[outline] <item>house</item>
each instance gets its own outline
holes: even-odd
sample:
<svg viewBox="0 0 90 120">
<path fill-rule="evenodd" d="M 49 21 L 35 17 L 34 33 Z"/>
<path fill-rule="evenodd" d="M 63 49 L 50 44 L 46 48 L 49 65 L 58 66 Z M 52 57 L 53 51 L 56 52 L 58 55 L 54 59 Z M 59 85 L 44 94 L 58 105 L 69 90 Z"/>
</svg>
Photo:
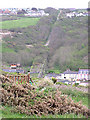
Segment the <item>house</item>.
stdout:
<svg viewBox="0 0 90 120">
<path fill-rule="evenodd" d="M 71 18 L 75 16 L 75 15 L 72 11 L 71 13 L 67 13 L 66 16 L 69 18 Z"/>
<path fill-rule="evenodd" d="M 10 11 L 7 9 L 3 11 L 3 14 L 8 15 L 10 14 Z"/>
<path fill-rule="evenodd" d="M 83 79 L 87 80 L 90 79 L 90 69 L 79 69 L 77 78 L 81 80 Z"/>
<path fill-rule="evenodd" d="M 17 67 L 17 65 L 15 64 L 11 64 L 10 67 L 12 69 L 16 69 Z"/>
<path fill-rule="evenodd" d="M 61 74 L 60 80 L 61 79 L 68 79 L 69 80 L 73 79 L 78 80 L 89 80 L 90 78 L 90 69 L 79 69 L 79 71 L 78 72 L 74 71 L 72 71 L 69 69 L 67 70 Z"/>
<path fill-rule="evenodd" d="M 77 74 L 79 73 L 75 71 L 71 71 L 70 69 L 67 69 L 66 71 L 61 74 L 61 79 L 66 79 L 70 80 L 73 79 L 77 79 Z"/>
<path fill-rule="evenodd" d="M 20 67 L 21 66 L 20 63 L 17 63 L 17 67 Z"/>
</svg>

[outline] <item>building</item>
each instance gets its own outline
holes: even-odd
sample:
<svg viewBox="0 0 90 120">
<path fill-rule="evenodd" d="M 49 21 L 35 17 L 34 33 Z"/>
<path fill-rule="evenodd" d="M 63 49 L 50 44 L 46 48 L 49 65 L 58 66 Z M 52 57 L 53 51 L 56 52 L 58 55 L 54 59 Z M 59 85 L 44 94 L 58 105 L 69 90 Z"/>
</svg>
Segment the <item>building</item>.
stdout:
<svg viewBox="0 0 90 120">
<path fill-rule="evenodd" d="M 74 71 L 72 71 L 69 69 L 67 70 L 61 74 L 61 79 L 69 79 L 69 80 L 73 79 L 77 79 L 77 76 L 78 72 Z"/>
<path fill-rule="evenodd" d="M 75 16 L 75 13 L 71 12 L 72 13 L 68 13 L 65 15 L 69 18 L 71 18 Z"/>
<path fill-rule="evenodd" d="M 90 69 L 79 69 L 79 71 L 78 72 L 74 71 L 72 71 L 69 69 L 67 70 L 61 74 L 61 75 L 60 79 L 64 79 L 73 80 L 71 79 L 80 80 L 89 80 L 90 78 Z"/>
<path fill-rule="evenodd" d="M 16 69 L 17 67 L 17 65 L 15 64 L 11 64 L 10 67 L 12 69 Z"/>
<path fill-rule="evenodd" d="M 90 77 L 90 69 L 79 69 L 77 78 L 81 80 L 83 79 L 88 80 Z"/>
</svg>

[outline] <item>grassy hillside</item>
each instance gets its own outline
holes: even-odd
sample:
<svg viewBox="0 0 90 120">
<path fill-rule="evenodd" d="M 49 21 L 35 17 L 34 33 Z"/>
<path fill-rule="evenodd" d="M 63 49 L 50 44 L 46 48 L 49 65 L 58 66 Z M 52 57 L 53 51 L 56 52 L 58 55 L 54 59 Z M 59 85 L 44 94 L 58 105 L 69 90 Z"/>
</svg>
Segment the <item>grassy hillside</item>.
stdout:
<svg viewBox="0 0 90 120">
<path fill-rule="evenodd" d="M 13 30 L 15 33 L 13 37 L 13 38 L 8 37 L 3 39 L 4 42 L 8 48 L 12 50 L 7 50 L 10 52 L 7 52 L 5 51 L 6 47 L 2 46 L 3 48 L 3 61 L 7 63 L 15 62 L 19 62 L 23 65 L 25 66 L 29 66 L 33 64 L 34 63 L 43 63 L 45 59 L 46 61 L 46 70 L 51 70 L 51 69 L 55 71 L 61 71 L 61 72 L 69 68 L 72 70 L 78 70 L 78 68 L 87 68 L 88 66 L 88 60 L 86 59 L 88 55 L 88 33 L 87 29 L 88 25 L 88 21 L 87 17 L 76 17 L 71 19 L 67 18 L 59 19 L 61 20 L 57 21 L 57 15 L 58 11 L 55 10 L 55 13 L 45 17 L 39 18 L 25 18 L 28 22 L 25 24 L 23 24 L 18 28 L 14 28 Z M 32 25 L 36 22 L 35 21 L 38 21 L 38 22 L 36 25 L 34 24 L 34 26 L 30 26 L 26 27 L 22 29 L 22 25 L 27 25 L 27 24 Z M 45 46 L 48 41 L 50 43 L 46 46 Z M 16 33 L 20 32 L 23 34 L 18 34 Z M 14 25 L 17 26 L 18 22 Z M 50 10 L 46 10 L 49 12 L 50 12 Z M 32 47 L 27 47 L 29 45 Z M 33 20 L 33 19 L 35 20 L 34 22 Z M 29 23 L 30 21 L 32 22 L 30 23 Z M 13 49 L 14 52 L 12 52 Z M 22 18 L 21 21 L 23 20 Z"/>
<path fill-rule="evenodd" d="M 32 25 L 36 25 L 39 20 L 39 18 L 20 18 L 22 19 L 14 20 L 9 20 L 1 22 L 0 23 L 0 27 L 2 24 L 2 29 L 8 29 L 21 27 L 20 28 L 26 27 Z M 0 28 L 1 30 L 1 26 Z"/>
</svg>

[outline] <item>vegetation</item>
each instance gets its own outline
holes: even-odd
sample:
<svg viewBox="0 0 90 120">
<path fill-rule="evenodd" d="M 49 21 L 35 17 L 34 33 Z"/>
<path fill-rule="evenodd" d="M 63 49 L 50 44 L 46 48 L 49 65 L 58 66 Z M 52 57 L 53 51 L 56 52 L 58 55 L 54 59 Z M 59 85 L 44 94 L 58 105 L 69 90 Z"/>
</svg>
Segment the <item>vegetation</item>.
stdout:
<svg viewBox="0 0 90 120">
<path fill-rule="evenodd" d="M 53 77 L 52 78 L 53 83 L 56 83 L 57 81 L 57 79 Z"/>
<path fill-rule="evenodd" d="M 21 119 L 23 114 L 23 117 L 32 117 L 32 116 L 36 118 L 36 117 L 40 117 L 42 118 L 46 116 L 52 118 L 56 116 L 58 118 L 66 118 L 70 117 L 70 116 L 74 118 L 78 118 L 78 117 L 82 118 L 89 117 L 86 115 L 89 115 L 89 112 L 86 106 L 87 106 L 87 102 L 85 101 L 88 101 L 86 93 L 78 91 L 72 90 L 67 89 L 67 90 L 57 88 L 54 86 L 51 87 L 49 84 L 46 88 L 46 89 L 39 91 L 39 89 L 34 89 L 36 88 L 27 83 L 20 85 L 13 84 L 13 81 L 4 77 L 5 76 L 0 76 L 0 77 L 2 84 L 2 88 L 1 90 L 3 94 L 2 95 L 2 115 L 5 117 L 10 117 L 10 118 L 15 116 L 14 115 L 15 113 L 16 117 L 21 117 Z M 80 100 L 81 98 L 83 102 L 78 101 Z M 11 116 L 11 117 L 7 114 L 11 113 L 10 114 Z M 75 98 L 79 98 L 79 100 L 77 99 Z M 84 104 L 85 106 L 81 105 Z M 72 100 L 71 98 L 72 96 Z M 6 116 L 5 114 L 6 112 Z M 77 101 L 79 102 L 76 102 Z"/>
<path fill-rule="evenodd" d="M 69 68 L 72 70 L 78 70 L 78 68 L 88 68 L 88 30 L 87 32 L 88 21 L 87 17 L 77 17 L 69 19 L 70 18 L 64 18 L 57 21 L 57 18 L 58 10 L 50 8 L 44 10 L 50 14 L 51 15 L 38 18 L 25 18 L 19 19 L 17 20 L 22 22 L 21 23 L 17 22 L 15 25 L 15 28 L 9 30 L 14 32 L 13 38 L 8 37 L 4 38 L 3 39 L 4 43 L 2 47 L 3 48 L 3 58 L 2 58 L 4 63 L 8 63 L 15 62 L 15 63 L 20 62 L 24 67 L 28 66 L 32 66 L 33 64 L 38 63 L 43 64 L 43 61 L 46 60 L 45 65 L 46 72 L 47 71 L 52 71 L 56 73 L 62 72 Z M 27 25 L 26 26 L 25 28 L 18 28 L 19 27 L 23 27 L 23 25 Z M 49 45 L 45 46 L 48 41 L 49 41 Z M 9 21 L 2 21 L 5 22 L 12 22 L 8 20 Z M 32 23 L 35 23 L 34 26 L 29 26 L 34 24 Z M 23 21 L 25 24 L 21 24 Z M 8 54 L 7 51 L 4 49 L 7 49 L 8 50 Z M 5 43 L 7 47 L 3 47 L 5 46 Z M 29 21 L 26 23 L 25 22 L 25 21 Z M 17 26 L 18 23 L 19 25 L 17 28 Z M 18 34 L 18 33 L 22 33 L 23 34 Z M 15 51 L 14 52 L 14 53 L 11 52 Z M 37 25 L 36 23 L 37 21 Z M 83 33 L 82 31 L 83 29 Z"/>
<path fill-rule="evenodd" d="M 13 112 L 12 111 L 13 107 L 5 106 L 3 106 L 2 111 L 0 109 L 0 117 L 5 118 L 85 118 L 85 116 L 78 114 L 80 115 L 76 115 L 72 113 L 72 114 L 58 115 L 49 115 L 47 116 L 43 115 L 39 117 L 39 116 L 34 115 L 30 115 L 30 116 L 22 113 L 22 114 L 15 112 L 17 113 Z"/>
</svg>

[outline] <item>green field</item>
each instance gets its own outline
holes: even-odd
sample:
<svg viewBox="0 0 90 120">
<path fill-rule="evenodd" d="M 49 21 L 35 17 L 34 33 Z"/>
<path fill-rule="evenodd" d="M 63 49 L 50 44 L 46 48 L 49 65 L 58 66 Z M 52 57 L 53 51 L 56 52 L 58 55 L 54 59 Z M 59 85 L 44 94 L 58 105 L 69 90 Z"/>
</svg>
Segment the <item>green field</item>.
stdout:
<svg viewBox="0 0 90 120">
<path fill-rule="evenodd" d="M 20 28 L 27 27 L 32 25 L 36 25 L 40 18 L 22 18 L 18 20 L 12 20 L 0 22 L 0 29 L 5 29 L 18 28 L 19 27 Z M 2 26 L 2 27 L 1 28 L 1 26 Z"/>
</svg>

